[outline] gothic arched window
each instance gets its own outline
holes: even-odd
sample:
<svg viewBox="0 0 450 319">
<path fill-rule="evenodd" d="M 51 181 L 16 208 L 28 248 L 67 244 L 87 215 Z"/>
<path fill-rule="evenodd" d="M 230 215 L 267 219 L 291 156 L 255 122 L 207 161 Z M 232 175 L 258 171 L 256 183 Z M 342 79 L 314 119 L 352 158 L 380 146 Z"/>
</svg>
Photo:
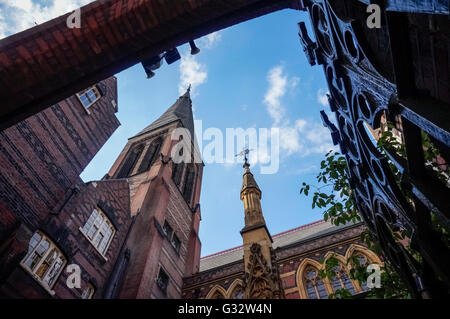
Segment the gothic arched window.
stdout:
<svg viewBox="0 0 450 319">
<path fill-rule="evenodd" d="M 182 162 L 180 163 L 173 163 L 172 174 L 172 178 L 176 186 L 181 190 L 181 182 L 185 164 Z"/>
<path fill-rule="evenodd" d="M 359 264 L 359 266 L 366 266 L 370 263 L 367 257 L 361 253 L 358 252 L 354 254 L 354 258 L 355 256 Z M 361 288 L 363 291 L 367 291 L 371 289 L 367 286 L 366 280 L 361 283 Z"/>
<path fill-rule="evenodd" d="M 118 174 L 117 173 L 117 178 L 125 178 L 131 175 L 136 164 L 144 149 L 143 145 L 139 145 L 139 146 L 132 149 L 129 153 Z"/>
<path fill-rule="evenodd" d="M 188 204 L 190 205 L 192 195 L 195 182 L 195 175 L 196 175 L 194 166 L 190 165 L 187 169 L 186 176 L 184 182 L 183 192 L 183 196 Z"/>
<path fill-rule="evenodd" d="M 157 159 L 161 149 L 163 140 L 161 139 L 163 138 L 158 138 L 150 144 L 147 150 L 141 163 L 137 173 L 139 174 L 149 170 L 151 166 L 156 160 Z"/>
<path fill-rule="evenodd" d="M 310 299 L 326 299 L 328 296 L 325 285 L 318 275 L 318 270 L 312 267 L 310 267 L 305 270 L 304 275 L 304 281 L 305 287 L 307 294 Z"/>
<path fill-rule="evenodd" d="M 244 290 L 241 283 L 240 284 L 240 280 L 238 280 L 232 284 L 229 289 L 231 292 L 229 293 L 229 297 L 232 299 L 243 299 L 244 291 Z"/>
<path fill-rule="evenodd" d="M 210 299 L 225 299 L 225 296 L 221 293 L 218 291 L 216 291 L 212 296 Z"/>
<path fill-rule="evenodd" d="M 347 250 L 345 256 L 346 260 L 350 260 L 351 265 L 348 267 L 356 268 L 369 266 L 371 264 L 375 264 L 381 266 L 384 264 L 377 255 L 372 251 L 366 247 L 360 245 L 352 244 Z M 367 291 L 371 289 L 367 285 L 366 281 L 358 282 L 356 279 L 354 282 L 358 288 L 358 292 L 363 291 Z"/>
<path fill-rule="evenodd" d="M 332 278 L 331 283 L 332 286 L 334 291 L 341 290 L 339 289 L 344 289 L 348 290 L 351 294 L 355 294 L 355 289 L 350 279 L 348 274 L 345 269 L 345 267 L 341 264 L 337 265 L 333 269 L 336 275 Z"/>
</svg>

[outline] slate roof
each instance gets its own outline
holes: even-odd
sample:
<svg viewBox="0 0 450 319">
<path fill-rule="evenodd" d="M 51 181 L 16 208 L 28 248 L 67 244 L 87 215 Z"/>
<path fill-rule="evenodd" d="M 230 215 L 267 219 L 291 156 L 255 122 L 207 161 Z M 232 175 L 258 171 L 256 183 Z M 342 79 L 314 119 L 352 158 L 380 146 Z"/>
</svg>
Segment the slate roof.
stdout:
<svg viewBox="0 0 450 319">
<path fill-rule="evenodd" d="M 176 102 L 164 113 L 155 121 L 140 132 L 136 135 L 133 138 L 154 130 L 181 119 L 184 128 L 188 129 L 191 135 L 191 138 L 195 136 L 194 133 L 194 125 L 192 109 L 192 101 L 190 97 L 190 90 L 188 89 L 186 93 L 178 98 Z"/>
<path fill-rule="evenodd" d="M 333 225 L 330 221 L 326 222 L 323 219 L 315 222 L 298 227 L 272 236 L 273 240 L 273 249 L 282 248 L 291 245 L 299 244 L 303 241 L 317 237 L 354 225 L 355 224 L 350 224 L 337 226 Z M 239 246 L 210 255 L 201 258 L 200 263 L 200 272 L 229 264 L 243 259 L 243 246 Z"/>
</svg>

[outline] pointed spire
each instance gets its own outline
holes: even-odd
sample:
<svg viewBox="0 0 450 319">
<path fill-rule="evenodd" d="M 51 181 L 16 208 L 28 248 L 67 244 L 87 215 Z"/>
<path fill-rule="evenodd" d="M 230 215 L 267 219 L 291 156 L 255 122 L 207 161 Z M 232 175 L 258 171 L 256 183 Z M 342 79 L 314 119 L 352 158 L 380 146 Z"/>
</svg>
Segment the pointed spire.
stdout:
<svg viewBox="0 0 450 319">
<path fill-rule="evenodd" d="M 194 138 L 194 123 L 192 109 L 192 101 L 190 97 L 190 85 L 186 92 L 181 96 L 177 100 L 172 106 L 155 121 L 148 126 L 143 130 L 133 137 L 142 135 L 152 131 L 179 120 L 182 122 L 183 127 L 189 130 L 192 138 Z"/>
<path fill-rule="evenodd" d="M 244 167 L 244 171 L 243 180 L 241 191 L 241 196 L 244 191 L 248 189 L 253 188 L 257 190 L 259 194 L 259 198 L 261 195 L 261 191 L 253 175 L 250 170 L 250 165 L 247 160 L 247 157 L 246 160 L 243 166 Z"/>
<path fill-rule="evenodd" d="M 247 155 L 249 154 L 251 150 L 247 148 L 240 153 L 235 156 L 244 156 L 244 162 L 243 167 L 244 169 L 243 182 L 241 190 L 241 196 L 242 198 L 242 194 L 246 189 L 250 188 L 254 188 L 258 190 L 259 194 L 260 197 L 261 193 L 261 192 L 255 180 L 253 175 L 250 170 L 250 164 L 249 164 Z"/>
</svg>

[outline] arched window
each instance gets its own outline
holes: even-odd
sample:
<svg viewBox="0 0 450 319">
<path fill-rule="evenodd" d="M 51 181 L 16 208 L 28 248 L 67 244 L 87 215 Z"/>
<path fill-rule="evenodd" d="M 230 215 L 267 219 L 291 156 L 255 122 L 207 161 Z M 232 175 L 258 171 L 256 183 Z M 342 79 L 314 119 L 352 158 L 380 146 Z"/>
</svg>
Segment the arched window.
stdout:
<svg viewBox="0 0 450 319">
<path fill-rule="evenodd" d="M 210 299 L 225 299 L 225 296 L 221 293 L 218 291 L 216 291 L 212 296 Z"/>
<path fill-rule="evenodd" d="M 129 153 L 118 174 L 117 173 L 117 178 L 125 178 L 131 175 L 135 166 L 143 151 L 143 145 L 139 145 L 139 146 L 132 149 Z"/>
<path fill-rule="evenodd" d="M 187 169 L 186 176 L 184 182 L 183 192 L 183 196 L 188 204 L 190 205 L 192 195 L 195 182 L 195 175 L 196 175 L 194 166 L 190 165 Z"/>
<path fill-rule="evenodd" d="M 177 187 L 181 190 L 181 182 L 185 164 L 182 162 L 180 163 L 174 163 L 173 166 L 172 174 L 172 178 Z"/>
<path fill-rule="evenodd" d="M 46 236 L 38 230 L 32 237 L 29 244 L 28 251 L 21 263 L 22 267 L 32 274 L 34 279 L 35 279 L 47 289 L 51 289 L 62 270 L 66 260 L 59 248 Z"/>
<path fill-rule="evenodd" d="M 209 292 L 205 298 L 206 299 L 227 299 L 227 292 L 223 287 L 219 285 L 215 285 Z"/>
<path fill-rule="evenodd" d="M 354 287 L 345 268 L 342 264 L 340 264 L 336 266 L 333 269 L 336 274 L 332 279 L 331 282 L 332 287 L 334 291 L 336 291 L 342 289 L 347 289 L 352 295 L 356 292 Z"/>
<path fill-rule="evenodd" d="M 313 299 L 324 299 L 328 298 L 328 296 L 325 285 L 318 275 L 318 270 L 312 267 L 308 267 L 304 272 L 303 282 L 304 282 L 306 293 L 307 291 L 308 298 Z"/>
<path fill-rule="evenodd" d="M 360 252 L 356 252 L 353 256 L 355 256 L 360 266 L 367 266 L 369 263 L 369 261 L 367 257 L 361 253 Z M 371 289 L 367 286 L 367 282 L 365 281 L 364 280 L 361 284 L 361 287 L 362 291 L 367 291 Z"/>
<path fill-rule="evenodd" d="M 243 283 L 242 285 L 242 280 L 238 279 L 232 283 L 228 289 L 228 297 L 231 299 L 243 299 L 244 294 Z"/>
<path fill-rule="evenodd" d="M 234 299 L 243 299 L 244 290 L 243 292 L 242 287 L 240 290 L 236 291 L 233 295 Z"/>
<path fill-rule="evenodd" d="M 352 244 L 347 250 L 345 256 L 346 260 L 350 260 L 354 267 L 357 259 L 359 266 L 366 266 L 370 264 L 377 264 L 381 266 L 383 264 L 379 257 L 372 251 L 366 247 L 356 244 Z M 356 285 L 360 287 L 360 291 L 365 291 L 370 290 L 365 281 L 361 283 L 356 282 Z"/>
<path fill-rule="evenodd" d="M 139 174 L 149 170 L 151 166 L 157 159 L 160 153 L 163 141 L 164 140 L 160 137 L 151 143 L 148 148 L 141 163 L 137 173 Z"/>
</svg>

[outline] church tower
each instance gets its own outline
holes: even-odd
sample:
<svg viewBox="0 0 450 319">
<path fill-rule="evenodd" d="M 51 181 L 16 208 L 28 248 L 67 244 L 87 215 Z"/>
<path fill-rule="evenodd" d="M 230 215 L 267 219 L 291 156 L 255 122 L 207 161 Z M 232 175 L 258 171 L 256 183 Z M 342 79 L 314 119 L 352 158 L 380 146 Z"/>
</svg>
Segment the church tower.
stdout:
<svg viewBox="0 0 450 319">
<path fill-rule="evenodd" d="M 284 298 L 284 293 L 275 260 L 275 255 L 272 246 L 273 241 L 265 222 L 260 202 L 262 193 L 255 180 L 253 175 L 250 170 L 250 166 L 245 157 L 243 181 L 240 197 L 244 205 L 245 225 L 241 232 L 243 240 L 245 273 L 244 276 L 244 298 L 249 299 L 275 299 Z"/>
<path fill-rule="evenodd" d="M 182 278 L 198 272 L 199 266 L 201 244 L 198 235 L 201 216 L 199 203 L 202 178 L 203 164 L 198 154 L 198 149 L 195 138 L 190 89 L 187 90 L 162 116 L 136 135 L 131 137 L 109 172 L 105 179 L 127 179 L 130 187 L 131 213 L 135 220 L 126 244 L 126 267 L 121 271 L 122 277 L 117 284 L 117 298 L 181 298 Z"/>
</svg>

